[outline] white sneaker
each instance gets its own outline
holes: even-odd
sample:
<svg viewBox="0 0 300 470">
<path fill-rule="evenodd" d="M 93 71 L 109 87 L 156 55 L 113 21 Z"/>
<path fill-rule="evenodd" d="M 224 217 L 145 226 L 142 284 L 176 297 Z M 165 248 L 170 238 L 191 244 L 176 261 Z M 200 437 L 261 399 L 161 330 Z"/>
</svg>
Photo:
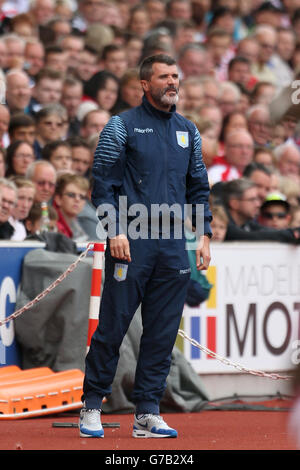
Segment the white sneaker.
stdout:
<svg viewBox="0 0 300 470">
<path fill-rule="evenodd" d="M 104 431 L 102 426 L 101 421 L 100 415 L 101 411 L 100 409 L 87 409 L 83 407 L 80 412 L 79 423 L 80 437 L 89 437 L 104 438 Z"/>
<path fill-rule="evenodd" d="M 177 438 L 177 430 L 173 429 L 168 426 L 160 415 L 148 414 L 143 415 L 135 416 L 132 436 L 136 438 Z"/>
</svg>

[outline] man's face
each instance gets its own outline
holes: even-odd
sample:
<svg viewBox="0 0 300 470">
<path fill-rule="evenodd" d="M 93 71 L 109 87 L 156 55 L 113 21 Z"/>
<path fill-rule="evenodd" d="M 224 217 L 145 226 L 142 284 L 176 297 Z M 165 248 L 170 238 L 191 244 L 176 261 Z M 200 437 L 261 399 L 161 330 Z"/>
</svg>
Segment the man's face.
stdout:
<svg viewBox="0 0 300 470">
<path fill-rule="evenodd" d="M 260 36 L 258 39 L 259 45 L 259 62 L 263 63 L 264 64 L 268 62 L 273 54 L 276 46 L 276 36 L 271 34 L 265 34 L 264 36 Z"/>
<path fill-rule="evenodd" d="M 9 217 L 13 216 L 13 212 L 17 202 L 17 195 L 15 191 L 11 188 L 7 187 L 3 185 L 2 187 L 1 185 L 1 190 L 2 200 L 0 214 L 0 223 L 4 223 L 8 221 Z"/>
<path fill-rule="evenodd" d="M 105 60 L 105 69 L 109 71 L 115 75 L 116 77 L 121 78 L 125 72 L 127 68 L 128 65 L 125 51 L 121 50 L 120 51 L 116 51 L 110 52 L 107 56 Z"/>
<path fill-rule="evenodd" d="M 258 196 L 258 192 L 256 187 L 255 187 L 247 189 L 244 193 L 243 196 L 239 201 L 238 207 L 237 211 L 240 216 L 246 220 L 252 219 L 256 217 L 258 215 L 260 206 L 260 200 Z"/>
<path fill-rule="evenodd" d="M 258 170 L 257 170 L 252 173 L 252 174 L 250 178 L 256 185 L 258 194 L 261 204 L 265 201 L 267 194 L 270 193 L 271 189 L 271 176 L 262 171 Z"/>
<path fill-rule="evenodd" d="M 31 96 L 31 91 L 28 78 L 22 74 L 16 74 L 7 76 L 7 102 L 10 109 L 15 110 L 23 111 L 28 106 Z"/>
<path fill-rule="evenodd" d="M 288 61 L 290 60 L 294 52 L 295 48 L 295 37 L 292 32 L 286 31 L 282 31 L 278 33 L 278 40 L 277 49 L 280 56 L 283 60 Z"/>
<path fill-rule="evenodd" d="M 51 154 L 50 161 L 53 165 L 57 171 L 67 171 L 71 170 L 72 161 L 72 157 L 71 150 L 70 148 L 64 145 L 61 145 L 56 148 Z"/>
<path fill-rule="evenodd" d="M 266 105 L 268 106 L 270 104 L 274 97 L 276 92 L 276 88 L 271 84 L 267 84 L 261 86 L 258 94 L 255 99 L 255 103 Z"/>
<path fill-rule="evenodd" d="M 25 49 L 25 60 L 27 64 L 28 69 L 27 69 L 29 74 L 33 76 L 34 76 L 40 71 L 44 64 L 44 55 L 45 55 L 43 46 L 40 44 L 27 44 L 26 48 Z"/>
<path fill-rule="evenodd" d="M 221 132 L 223 119 L 222 116 L 221 111 L 219 107 L 212 107 L 210 108 L 204 108 L 201 112 L 201 117 L 205 119 L 208 119 L 212 124 L 215 135 L 215 138 L 219 138 Z"/>
<path fill-rule="evenodd" d="M 123 100 L 127 103 L 132 107 L 134 107 L 140 105 L 142 100 L 143 92 L 140 82 L 140 80 L 134 78 L 130 80 L 123 86 L 121 91 Z"/>
<path fill-rule="evenodd" d="M 136 67 L 142 54 L 143 42 L 141 38 L 135 38 L 136 37 L 133 38 L 127 42 L 126 47 L 126 51 L 128 63 L 128 66 L 133 68 Z"/>
<path fill-rule="evenodd" d="M 33 145 L 34 143 L 36 133 L 35 126 L 20 126 L 13 131 L 12 140 L 12 142 L 17 140 L 21 140 L 26 142 L 30 145 Z"/>
<path fill-rule="evenodd" d="M 72 150 L 72 170 L 76 173 L 82 176 L 84 176 L 89 168 L 91 163 L 91 153 L 89 149 L 85 147 L 73 147 Z"/>
<path fill-rule="evenodd" d="M 229 73 L 228 79 L 233 82 L 247 86 L 251 75 L 250 69 L 249 65 L 245 63 L 240 62 L 235 64 L 234 64 Z"/>
<path fill-rule="evenodd" d="M 181 68 L 185 78 L 192 76 L 196 76 L 204 74 L 206 70 L 206 55 L 202 51 L 190 50 L 185 53 L 179 64 Z"/>
<path fill-rule="evenodd" d="M 18 189 L 18 195 L 17 204 L 15 208 L 13 213 L 14 217 L 18 220 L 23 220 L 27 217 L 32 206 L 34 201 L 35 189 L 30 187 L 22 187 Z"/>
<path fill-rule="evenodd" d="M 45 66 L 63 73 L 66 73 L 68 65 L 67 66 L 68 54 L 65 50 L 63 53 L 59 52 L 53 52 L 48 54 L 46 60 Z"/>
<path fill-rule="evenodd" d="M 78 37 L 66 37 L 62 42 L 62 46 L 64 50 L 68 53 L 68 67 L 70 67 L 76 69 L 78 65 L 79 55 L 83 49 L 84 45 L 82 38 Z"/>
<path fill-rule="evenodd" d="M 165 10 L 165 6 L 163 2 L 158 1 L 154 0 L 148 1 L 147 8 L 147 9 L 150 20 L 153 27 L 159 22 L 164 20 L 166 15 Z"/>
<path fill-rule="evenodd" d="M 21 42 L 13 40 L 10 40 L 6 42 L 7 54 L 7 67 L 11 69 L 16 67 L 17 68 L 21 68 L 23 67 L 24 59 L 24 48 Z"/>
<path fill-rule="evenodd" d="M 35 86 L 33 94 L 36 99 L 40 104 L 44 105 L 52 103 L 56 103 L 60 101 L 62 92 L 62 87 L 63 85 L 61 80 L 54 80 L 45 77 Z"/>
<path fill-rule="evenodd" d="M 253 40 L 254 41 L 250 41 L 246 40 L 248 41 L 243 41 L 238 48 L 237 56 L 238 55 L 240 55 L 248 59 L 252 65 L 253 64 L 257 62 L 257 61 L 259 50 L 259 44 Z"/>
<path fill-rule="evenodd" d="M 271 130 L 272 126 L 271 126 L 269 117 L 268 113 L 263 111 L 258 110 L 253 112 L 249 120 L 249 130 L 256 144 L 263 146 L 270 140 L 271 136 Z"/>
<path fill-rule="evenodd" d="M 282 155 L 279 162 L 278 166 L 281 174 L 286 176 L 295 177 L 299 177 L 300 165 L 300 154 L 296 147 L 294 150 L 293 148 L 289 148 L 285 150 L 285 151 Z"/>
<path fill-rule="evenodd" d="M 224 117 L 232 113 L 237 110 L 237 105 L 238 107 L 239 101 L 235 93 L 231 90 L 225 90 L 220 98 L 219 103 L 220 108 Z"/>
<path fill-rule="evenodd" d="M 80 79 L 86 81 L 90 79 L 97 71 L 98 70 L 97 57 L 93 54 L 87 51 L 84 50 L 79 53 L 78 60 L 78 65 L 77 69 Z"/>
<path fill-rule="evenodd" d="M 216 37 L 212 37 L 209 43 L 208 47 L 213 59 L 214 63 L 214 64 L 218 65 L 219 64 L 226 53 L 230 46 L 231 42 L 230 36 L 218 37 L 220 36 L 214 36 Z"/>
<path fill-rule="evenodd" d="M 105 16 L 106 11 L 107 7 L 104 1 L 102 0 L 85 0 L 79 3 L 81 12 L 88 23 L 101 22 Z"/>
<path fill-rule="evenodd" d="M 91 113 L 87 118 L 87 120 L 85 125 L 86 126 L 81 128 L 81 136 L 86 139 L 87 138 L 93 135 L 98 134 L 102 131 L 104 127 L 107 123 L 109 119 L 109 115 L 108 113 L 99 111 L 100 112 Z"/>
<path fill-rule="evenodd" d="M 77 84 L 73 86 L 69 86 L 65 85 L 63 88 L 61 102 L 66 109 L 69 117 L 73 118 L 75 117 L 82 98 L 82 88 L 81 84 Z"/>
<path fill-rule="evenodd" d="M 142 80 L 142 84 L 144 91 L 150 102 L 152 104 L 156 107 L 163 110 L 169 109 L 172 105 L 176 104 L 178 100 L 179 82 L 178 70 L 176 65 L 171 65 L 171 66 L 161 63 L 154 63 L 152 67 L 152 75 L 149 80 Z"/>
<path fill-rule="evenodd" d="M 204 93 L 203 89 L 201 85 L 194 85 L 190 84 L 185 86 L 185 109 L 189 111 L 196 111 L 200 108 L 204 101 Z"/>
<path fill-rule="evenodd" d="M 192 12 L 191 8 L 190 3 L 186 2 L 174 2 L 172 6 L 171 10 L 169 13 L 171 18 L 177 20 L 190 20 L 191 18 Z"/>
<path fill-rule="evenodd" d="M 253 156 L 254 149 L 253 142 L 251 136 L 247 134 L 249 133 L 243 132 L 234 131 L 228 135 L 225 146 L 226 157 L 229 163 L 237 168 L 242 172 L 245 168 L 251 161 Z"/>
<path fill-rule="evenodd" d="M 35 172 L 32 179 L 36 187 L 35 202 L 42 202 L 46 201 L 47 202 L 51 199 L 53 195 L 55 190 L 56 180 L 56 175 L 55 170 L 48 166 L 41 165 L 36 167 Z"/>
<path fill-rule="evenodd" d="M 54 14 L 54 10 L 52 2 L 49 0 L 41 0 L 37 1 L 34 8 L 33 9 L 34 16 L 37 24 L 39 25 L 43 25 L 45 24 L 52 19 Z"/>
</svg>

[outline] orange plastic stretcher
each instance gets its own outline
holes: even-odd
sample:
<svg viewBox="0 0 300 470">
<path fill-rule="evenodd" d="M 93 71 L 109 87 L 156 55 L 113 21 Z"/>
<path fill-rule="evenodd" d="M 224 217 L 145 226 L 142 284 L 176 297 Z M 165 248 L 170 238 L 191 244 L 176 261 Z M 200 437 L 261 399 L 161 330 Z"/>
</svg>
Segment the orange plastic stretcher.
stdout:
<svg viewBox="0 0 300 470">
<path fill-rule="evenodd" d="M 35 368 L 26 370 L 22 370 L 17 366 L 5 366 L 0 368 L 0 419 L 12 419 L 32 417 L 37 415 L 50 414 L 80 408 L 82 405 L 81 399 L 84 374 L 81 370 L 75 369 L 59 372 L 54 372 L 50 369 L 46 367 Z"/>
</svg>

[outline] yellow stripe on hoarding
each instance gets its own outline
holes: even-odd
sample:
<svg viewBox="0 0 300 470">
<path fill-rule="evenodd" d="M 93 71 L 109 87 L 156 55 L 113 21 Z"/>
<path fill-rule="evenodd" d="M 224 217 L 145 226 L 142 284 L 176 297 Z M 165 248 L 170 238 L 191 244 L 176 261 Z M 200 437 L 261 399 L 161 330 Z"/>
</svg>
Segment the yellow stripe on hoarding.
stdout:
<svg viewBox="0 0 300 470">
<path fill-rule="evenodd" d="M 214 286 L 211 288 L 209 297 L 206 302 L 206 307 L 209 309 L 216 309 L 216 266 L 209 266 L 209 267 L 206 274 L 208 282 Z"/>
</svg>

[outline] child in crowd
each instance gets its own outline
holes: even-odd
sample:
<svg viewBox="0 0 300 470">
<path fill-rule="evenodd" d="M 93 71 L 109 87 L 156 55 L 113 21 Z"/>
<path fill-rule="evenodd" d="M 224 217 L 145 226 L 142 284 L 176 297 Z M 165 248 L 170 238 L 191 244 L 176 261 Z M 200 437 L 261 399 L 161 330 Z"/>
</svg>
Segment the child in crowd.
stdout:
<svg viewBox="0 0 300 470">
<path fill-rule="evenodd" d="M 229 220 L 225 210 L 221 205 L 214 205 L 211 209 L 213 219 L 211 223 L 212 235 L 212 241 L 217 242 L 221 242 L 225 240 L 227 229 L 228 224 Z"/>
<path fill-rule="evenodd" d="M 42 217 L 42 208 L 40 203 L 35 203 L 32 207 L 27 217 L 24 222 L 27 232 L 27 236 L 37 235 L 41 233 Z M 53 232 L 57 232 L 57 224 L 58 216 L 56 210 L 51 206 L 48 207 L 49 227 L 49 231 Z"/>
<path fill-rule="evenodd" d="M 286 198 L 283 194 L 276 192 L 278 193 L 270 193 L 267 197 L 265 201 L 262 205 L 260 209 L 259 221 L 263 226 L 275 229 L 285 229 L 289 228 L 291 220 L 290 209 L 290 205 Z"/>
</svg>

